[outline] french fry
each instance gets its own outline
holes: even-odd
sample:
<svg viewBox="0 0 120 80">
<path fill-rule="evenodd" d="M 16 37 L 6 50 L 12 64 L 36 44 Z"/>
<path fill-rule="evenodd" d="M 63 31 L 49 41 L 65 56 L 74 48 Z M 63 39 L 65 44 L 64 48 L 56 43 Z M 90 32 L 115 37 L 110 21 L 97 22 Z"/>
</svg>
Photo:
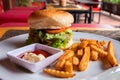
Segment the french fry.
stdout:
<svg viewBox="0 0 120 80">
<path fill-rule="evenodd" d="M 78 43 L 73 43 L 71 47 L 71 51 L 72 49 L 76 54 L 76 52 L 78 48 Z"/>
<path fill-rule="evenodd" d="M 104 49 L 104 44 L 105 46 L 106 42 L 105 40 L 98 42 L 97 43 L 92 45 L 95 45 L 99 48 Z"/>
<path fill-rule="evenodd" d="M 65 50 L 63 55 L 59 58 L 55 65 L 55 68 L 58 70 L 62 70 L 64 66 L 66 60 L 72 57 L 73 55 L 74 57 L 74 51 L 70 50 Z"/>
<path fill-rule="evenodd" d="M 98 41 L 94 42 L 96 41 L 90 42 L 90 40 L 88 46 L 93 45 L 97 46 L 99 48 L 103 49 L 103 45 L 102 47 L 101 45 Z"/>
<path fill-rule="evenodd" d="M 106 41 L 104 40 L 97 43 L 100 45 L 103 46 L 106 44 Z"/>
<path fill-rule="evenodd" d="M 79 66 L 78 66 L 80 71 L 83 71 L 87 69 L 89 63 L 90 55 L 90 47 L 85 47 L 84 50 L 84 54 L 79 64 Z"/>
<path fill-rule="evenodd" d="M 55 65 L 55 69 L 44 69 L 44 72 L 53 76 L 63 78 L 69 78 L 75 76 L 75 74 L 73 74 L 73 70 L 80 71 L 84 71 L 88 68 L 89 62 L 90 59 L 94 61 L 98 60 L 98 58 L 102 61 L 103 65 L 102 66 L 103 69 L 107 69 L 113 66 L 118 66 L 118 62 L 115 56 L 115 54 L 114 47 L 112 41 L 109 41 L 109 42 L 106 48 L 104 45 L 106 45 L 106 41 L 105 40 L 101 41 L 89 39 L 82 39 L 84 38 L 80 39 L 80 43 L 73 43 L 71 47 L 69 49 L 65 50 L 64 49 L 64 54 L 58 59 Z"/>
<path fill-rule="evenodd" d="M 89 45 L 90 44 L 97 44 L 98 40 L 88 39 L 80 39 L 81 43 L 83 41 L 87 41 Z"/>
<path fill-rule="evenodd" d="M 90 58 L 93 62 L 94 61 L 98 60 L 98 52 L 94 50 L 91 50 L 90 54 Z"/>
<path fill-rule="evenodd" d="M 95 44 L 96 46 L 97 42 L 98 41 L 89 41 L 89 46 L 91 44 Z"/>
<path fill-rule="evenodd" d="M 90 48 L 98 52 L 98 54 L 100 57 L 104 57 L 107 56 L 107 52 L 100 48 L 94 45 L 90 45 Z"/>
<path fill-rule="evenodd" d="M 65 78 L 69 78 L 75 76 L 75 74 L 63 71 L 56 70 L 52 69 L 44 69 L 43 71 L 48 74 L 56 77 Z"/>
<path fill-rule="evenodd" d="M 83 49 L 79 49 L 78 51 L 77 49 L 77 53 L 76 55 L 80 60 L 82 58 L 83 54 Z"/>
<path fill-rule="evenodd" d="M 78 71 L 79 71 L 79 70 L 78 66 L 73 66 L 73 70 Z"/>
<path fill-rule="evenodd" d="M 88 39 L 80 39 L 81 43 L 83 41 L 87 41 L 88 43 L 88 45 L 95 45 L 99 47 L 100 48 L 102 48 L 104 44 L 105 46 L 106 42 L 105 40 L 99 42 L 98 40 Z"/>
<path fill-rule="evenodd" d="M 71 64 L 72 62 L 72 65 L 78 65 L 79 63 L 79 58 L 75 56 L 74 56 L 71 58 L 67 59 L 67 62 L 68 60 Z"/>
<path fill-rule="evenodd" d="M 108 69 L 112 67 L 107 58 L 106 57 L 104 58 L 99 58 L 101 62 L 102 60 L 102 67 L 104 70 Z"/>
<path fill-rule="evenodd" d="M 72 59 L 72 61 L 73 65 L 77 66 L 79 64 L 79 60 L 75 55 Z"/>
<path fill-rule="evenodd" d="M 73 57 L 70 58 L 65 61 L 70 61 L 68 62 L 73 63 Z"/>
<path fill-rule="evenodd" d="M 65 59 L 57 61 L 57 63 L 55 65 L 55 69 L 59 70 L 63 70 L 65 62 Z"/>
<path fill-rule="evenodd" d="M 64 67 L 64 71 L 66 72 L 73 73 L 73 66 L 71 62 L 67 61 L 66 60 Z"/>
<path fill-rule="evenodd" d="M 104 50 L 104 46 L 99 45 L 101 44 L 95 43 L 97 44 L 89 44 L 91 45 L 95 45 L 96 47 Z"/>
<path fill-rule="evenodd" d="M 65 50 L 63 54 L 58 60 L 58 61 L 61 60 L 65 59 L 65 60 L 70 58 L 70 57 L 74 56 L 74 51 L 72 50 Z"/>
<path fill-rule="evenodd" d="M 68 52 L 65 52 L 66 50 L 64 52 L 59 58 L 58 61 L 66 58 L 67 55 L 68 57 Z"/>
<path fill-rule="evenodd" d="M 78 47 L 79 49 L 84 48 L 88 45 L 88 41 L 82 41 L 79 45 Z"/>
<path fill-rule="evenodd" d="M 112 41 L 109 41 L 107 48 L 108 53 L 107 58 L 111 65 L 114 66 L 118 66 L 118 62 L 115 56 L 114 46 L 113 45 Z"/>
<path fill-rule="evenodd" d="M 99 41 L 97 40 L 90 39 L 82 38 L 81 37 L 80 41 L 86 41 L 91 42 L 95 42 L 95 43 Z"/>
</svg>

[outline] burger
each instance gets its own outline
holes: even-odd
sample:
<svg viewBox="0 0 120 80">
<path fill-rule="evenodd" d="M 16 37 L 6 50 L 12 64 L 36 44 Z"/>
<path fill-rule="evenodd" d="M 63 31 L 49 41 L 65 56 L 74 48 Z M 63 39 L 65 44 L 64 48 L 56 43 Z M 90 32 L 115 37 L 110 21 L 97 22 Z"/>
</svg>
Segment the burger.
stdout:
<svg viewBox="0 0 120 80">
<path fill-rule="evenodd" d="M 65 49 L 71 46 L 72 42 L 72 30 L 70 28 L 72 22 L 73 24 L 74 19 L 72 15 L 72 14 L 69 13 L 64 11 L 53 10 L 49 10 L 45 9 L 47 10 L 42 10 L 36 11 L 32 13 L 31 14 L 28 19 L 28 23 L 30 28 L 29 33 L 28 39 L 26 41 L 27 44 L 36 43 L 40 43 L 46 45 L 51 46 L 56 48 Z"/>
</svg>

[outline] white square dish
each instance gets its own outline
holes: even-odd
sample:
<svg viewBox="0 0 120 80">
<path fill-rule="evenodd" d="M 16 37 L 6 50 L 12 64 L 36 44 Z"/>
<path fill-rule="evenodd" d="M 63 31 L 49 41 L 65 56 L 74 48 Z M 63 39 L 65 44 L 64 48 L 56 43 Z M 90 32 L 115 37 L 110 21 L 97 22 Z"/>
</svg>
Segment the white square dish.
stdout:
<svg viewBox="0 0 120 80">
<path fill-rule="evenodd" d="M 37 43 L 33 43 L 35 44 L 28 45 L 14 50 L 7 52 L 7 55 L 10 60 L 19 65 L 22 66 L 27 69 L 31 71 L 32 72 L 36 72 L 40 70 L 41 69 L 42 69 L 50 64 L 60 57 L 63 53 L 63 51 L 59 49 L 53 48 L 49 46 L 44 45 Z M 46 58 L 43 60 L 35 63 L 29 62 L 28 61 L 23 59 L 19 57 L 18 56 L 26 52 L 36 50 L 40 50 L 38 49 L 43 50 L 49 52 L 51 55 Z"/>
</svg>

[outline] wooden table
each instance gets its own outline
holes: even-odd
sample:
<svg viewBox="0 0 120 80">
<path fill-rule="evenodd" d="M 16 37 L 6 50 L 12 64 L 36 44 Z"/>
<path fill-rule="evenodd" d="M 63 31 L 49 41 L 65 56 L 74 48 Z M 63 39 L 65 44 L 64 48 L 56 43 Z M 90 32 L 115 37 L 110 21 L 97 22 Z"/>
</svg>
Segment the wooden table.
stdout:
<svg viewBox="0 0 120 80">
<path fill-rule="evenodd" d="M 17 27 L 7 26 L 9 27 L 1 28 L 0 29 L 0 37 L 1 39 L 3 35 L 4 36 L 5 33 L 10 30 L 29 30 L 29 27 Z"/>
<path fill-rule="evenodd" d="M 101 2 L 97 2 L 88 0 L 76 0 L 76 3 L 83 4 L 92 4 L 90 5 L 95 4 L 101 4 Z"/>
<path fill-rule="evenodd" d="M 87 9 L 79 5 L 71 4 L 72 5 L 68 4 L 67 5 L 66 7 L 59 6 L 59 4 L 46 4 L 46 9 L 51 9 L 64 10 L 87 10 Z"/>
<path fill-rule="evenodd" d="M 109 35 L 107 36 L 112 35 L 116 35 L 116 31 L 117 33 L 120 32 L 120 29 L 119 28 L 115 28 L 112 26 L 105 24 L 72 24 L 71 30 L 72 28 L 73 31 L 77 31 L 78 33 L 78 31 L 83 32 L 98 33 L 96 34 Z M 7 32 L 11 30 L 13 30 L 17 32 L 17 30 L 20 30 L 21 34 L 23 32 L 21 31 L 28 30 L 29 30 L 29 27 L 20 26 L 18 27 L 7 26 L 9 27 L 1 28 L 0 29 L 0 38 L 2 38 L 5 34 Z M 14 34 L 10 34 L 8 35 L 13 36 L 17 34 L 12 35 Z M 112 33 L 113 34 L 109 34 L 111 31 Z M 110 32 L 108 33 L 106 32 Z M 102 33 L 103 32 L 105 33 Z"/>
</svg>

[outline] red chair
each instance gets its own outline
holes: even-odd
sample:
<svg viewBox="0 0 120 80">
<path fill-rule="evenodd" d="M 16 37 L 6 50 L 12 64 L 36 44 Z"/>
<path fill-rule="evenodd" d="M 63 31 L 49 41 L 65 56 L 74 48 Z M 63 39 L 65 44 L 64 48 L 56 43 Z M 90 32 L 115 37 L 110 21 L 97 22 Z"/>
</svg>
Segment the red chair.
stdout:
<svg viewBox="0 0 120 80">
<path fill-rule="evenodd" d="M 94 19 L 94 14 L 97 13 L 99 14 L 98 19 L 98 23 L 100 23 L 101 10 L 101 1 L 103 0 L 92 0 L 95 2 L 99 2 L 99 4 L 94 4 L 93 7 L 92 12 L 93 10 L 93 21 Z"/>
<path fill-rule="evenodd" d="M 39 8 L 35 7 L 15 7 L 11 9 L 4 12 L 0 14 L 0 24 L 6 23 L 17 22 L 15 23 L 21 22 L 19 23 L 23 22 L 25 23 L 26 22 L 27 23 L 28 18 L 31 13 L 36 10 L 39 10 Z"/>
<path fill-rule="evenodd" d="M 45 9 L 46 7 L 46 5 L 44 1 L 39 1 L 41 2 L 32 2 L 32 6 L 35 7 L 39 7 L 41 9 Z"/>
<path fill-rule="evenodd" d="M 36 10 L 38 10 L 46 8 L 45 3 L 46 2 L 41 1 L 43 2 L 36 2 L 38 3 L 33 2 L 32 5 L 32 7 L 16 7 L 12 8 L 9 10 L 5 11 L 5 12 L 0 14 L 0 24 L 7 23 L 27 23 L 28 18 L 30 14 Z"/>
</svg>

